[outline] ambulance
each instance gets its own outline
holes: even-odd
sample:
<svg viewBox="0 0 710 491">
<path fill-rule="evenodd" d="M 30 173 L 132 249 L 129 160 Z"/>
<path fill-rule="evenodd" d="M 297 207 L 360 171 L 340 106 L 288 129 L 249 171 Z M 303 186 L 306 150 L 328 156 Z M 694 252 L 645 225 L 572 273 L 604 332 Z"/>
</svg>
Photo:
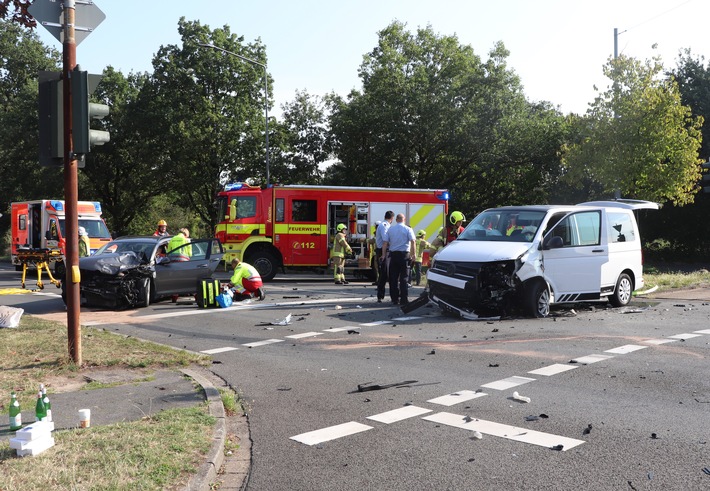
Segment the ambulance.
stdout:
<svg viewBox="0 0 710 491">
<path fill-rule="evenodd" d="M 65 234 L 65 204 L 63 200 L 31 200 L 33 201 L 15 202 L 11 204 L 12 251 L 12 262 L 19 271 L 22 263 L 18 257 L 18 249 L 38 249 L 59 250 L 61 253 L 54 262 L 54 271 L 58 277 L 63 276 L 64 268 L 63 256 L 65 252 L 66 241 Z M 111 240 L 111 236 L 102 216 L 101 204 L 97 202 L 79 201 L 77 209 L 79 227 L 84 227 L 89 236 L 91 253 L 95 252 L 100 247 Z"/>
<path fill-rule="evenodd" d="M 367 240 L 373 237 L 376 222 L 383 220 L 386 211 L 405 214 L 407 223 L 416 233 L 420 230 L 426 231 L 428 237 L 432 237 L 444 226 L 448 208 L 449 192 L 443 189 L 410 189 L 301 185 L 276 185 L 263 189 L 243 183 L 230 183 L 218 194 L 217 203 L 219 220 L 215 235 L 225 247 L 225 264 L 235 257 L 254 266 L 266 282 L 273 279 L 279 269 L 310 269 L 331 268 L 330 255 L 338 224 L 345 224 L 348 231 L 347 238 L 354 255 L 346 257 L 345 270 L 369 278 L 375 277 L 373 247 Z"/>
</svg>

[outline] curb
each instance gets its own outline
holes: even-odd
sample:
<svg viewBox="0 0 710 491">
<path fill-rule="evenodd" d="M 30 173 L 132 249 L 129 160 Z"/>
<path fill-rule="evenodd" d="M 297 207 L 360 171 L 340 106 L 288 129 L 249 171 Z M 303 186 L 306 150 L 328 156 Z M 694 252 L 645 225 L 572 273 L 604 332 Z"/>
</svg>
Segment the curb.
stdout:
<svg viewBox="0 0 710 491">
<path fill-rule="evenodd" d="M 191 369 L 181 369 L 180 371 L 194 380 L 201 386 L 205 392 L 209 407 L 209 414 L 217 419 L 213 432 L 212 443 L 211 447 L 204 461 L 200 466 L 197 472 L 190 480 L 185 489 L 187 491 L 209 491 L 212 489 L 211 484 L 217 480 L 217 475 L 224 461 L 224 447 L 226 435 L 226 429 L 225 412 L 220 393 L 208 379 Z"/>
</svg>

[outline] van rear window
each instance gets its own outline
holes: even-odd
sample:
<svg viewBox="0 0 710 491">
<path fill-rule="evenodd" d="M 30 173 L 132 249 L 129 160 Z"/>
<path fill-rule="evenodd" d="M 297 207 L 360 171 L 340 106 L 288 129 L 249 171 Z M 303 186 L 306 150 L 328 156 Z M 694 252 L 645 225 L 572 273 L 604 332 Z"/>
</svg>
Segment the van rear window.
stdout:
<svg viewBox="0 0 710 491">
<path fill-rule="evenodd" d="M 608 228 L 607 232 L 609 239 L 609 243 L 628 242 L 637 241 L 631 217 L 628 213 L 608 212 Z"/>
</svg>

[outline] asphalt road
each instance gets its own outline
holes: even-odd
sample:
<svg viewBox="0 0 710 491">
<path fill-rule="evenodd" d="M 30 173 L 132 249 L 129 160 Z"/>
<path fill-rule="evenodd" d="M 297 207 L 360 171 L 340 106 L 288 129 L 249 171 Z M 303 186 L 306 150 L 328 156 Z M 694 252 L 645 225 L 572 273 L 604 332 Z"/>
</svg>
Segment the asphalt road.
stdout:
<svg viewBox="0 0 710 491">
<path fill-rule="evenodd" d="M 675 299 L 636 300 L 626 309 L 610 309 L 603 305 L 556 309 L 552 318 L 460 322 L 443 316 L 437 308 L 424 307 L 407 316 L 388 304 L 377 304 L 369 282 L 339 287 L 311 276 L 268 284 L 266 300 L 226 309 L 198 310 L 193 304 L 162 302 L 141 310 L 118 313 L 82 310 L 81 322 L 186 349 L 213 353 L 213 371 L 239 391 L 247 404 L 253 445 L 249 490 L 405 490 L 418 489 L 673 490 L 710 489 L 710 435 L 710 322 L 710 303 Z M 22 306 L 29 313 L 61 319 L 66 317 L 61 299 L 48 287 L 45 295 L 2 295 L 0 304 Z M 13 271 L 0 268 L 0 288 L 17 285 L 20 276 Z M 513 392 L 530 399 L 529 403 L 513 400 Z M 274 325 L 291 315 L 289 325 Z M 378 385 L 380 390 L 357 390 Z"/>
</svg>

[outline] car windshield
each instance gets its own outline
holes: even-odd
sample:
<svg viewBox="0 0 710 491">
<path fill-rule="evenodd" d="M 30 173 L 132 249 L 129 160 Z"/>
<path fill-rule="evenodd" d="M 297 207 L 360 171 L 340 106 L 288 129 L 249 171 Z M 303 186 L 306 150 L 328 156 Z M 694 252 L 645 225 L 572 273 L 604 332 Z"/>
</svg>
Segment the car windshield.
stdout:
<svg viewBox="0 0 710 491">
<path fill-rule="evenodd" d="M 152 241 L 127 241 L 115 240 L 117 241 L 112 241 L 106 244 L 96 251 L 95 255 L 114 253 L 135 252 L 140 255 L 142 254 L 146 259 L 150 259 L 157 242 Z"/>
<path fill-rule="evenodd" d="M 535 211 L 516 209 L 494 209 L 481 212 L 456 240 L 480 241 L 532 242 L 537 230 L 545 215 L 545 211 Z"/>
</svg>

